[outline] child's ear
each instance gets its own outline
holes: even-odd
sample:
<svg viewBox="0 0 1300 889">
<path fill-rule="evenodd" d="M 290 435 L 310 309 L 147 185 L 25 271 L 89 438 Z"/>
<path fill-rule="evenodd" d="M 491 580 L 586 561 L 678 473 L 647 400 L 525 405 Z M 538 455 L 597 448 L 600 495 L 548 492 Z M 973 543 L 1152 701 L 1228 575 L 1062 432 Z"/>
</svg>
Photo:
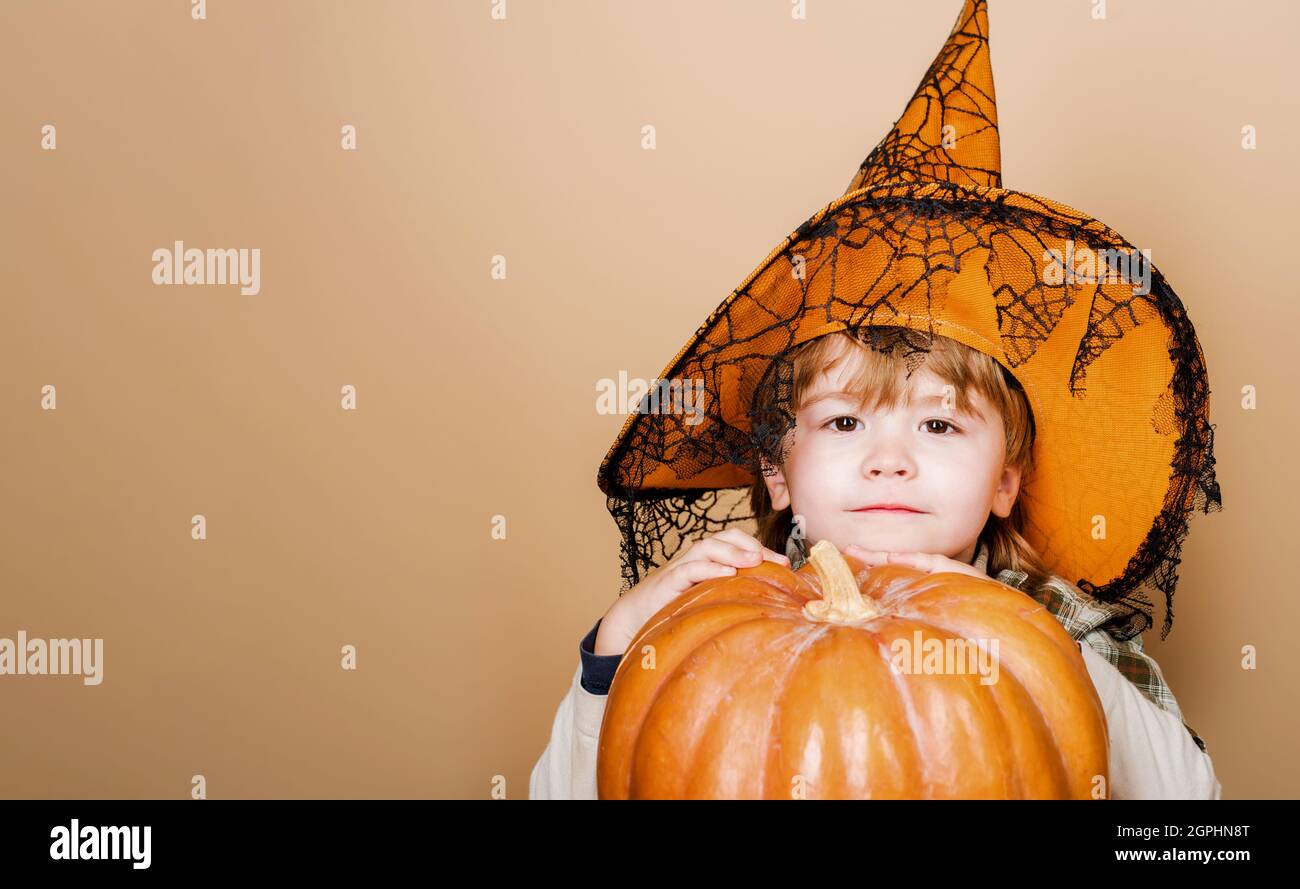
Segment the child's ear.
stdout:
<svg viewBox="0 0 1300 889">
<path fill-rule="evenodd" d="M 777 511 L 787 508 L 790 504 L 789 490 L 782 470 L 778 467 L 773 467 L 766 459 L 762 459 L 761 463 L 764 471 L 763 478 L 767 488 L 773 509 Z"/>
<path fill-rule="evenodd" d="M 1005 465 L 1001 475 L 992 506 L 992 512 L 1000 518 L 1007 518 L 1010 514 L 1018 495 L 1021 478 L 1021 468 L 1010 465 Z"/>
</svg>

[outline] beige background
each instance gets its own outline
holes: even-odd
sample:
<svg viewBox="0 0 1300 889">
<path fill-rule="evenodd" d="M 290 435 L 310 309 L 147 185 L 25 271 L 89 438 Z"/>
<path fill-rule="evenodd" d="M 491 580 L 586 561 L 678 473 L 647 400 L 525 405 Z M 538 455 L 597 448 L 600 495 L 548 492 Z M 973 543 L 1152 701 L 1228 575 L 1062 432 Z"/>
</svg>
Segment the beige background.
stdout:
<svg viewBox="0 0 1300 889">
<path fill-rule="evenodd" d="M 0 6 L 0 295 L 0 636 L 104 637 L 104 684 L 91 688 L 70 677 L 0 677 L 0 797 L 186 797 L 197 773 L 215 797 L 486 797 L 497 774 L 520 799 L 577 662 L 577 642 L 617 593 L 617 532 L 593 478 L 624 418 L 595 412 L 597 379 L 655 376 L 710 310 L 794 227 L 843 190 L 859 162 L 893 122 L 956 17 L 960 2 L 809 2 L 808 21 L 792 21 L 788 1 L 510 2 L 504 23 L 482 2 L 208 2 L 208 21 L 191 21 L 188 2 L 4 2 Z M 1189 308 L 1209 361 L 1224 512 L 1193 521 L 1170 639 L 1147 636 L 1191 724 L 1206 738 L 1227 797 L 1300 797 L 1297 736 L 1294 560 L 1297 415 L 1294 376 L 1297 103 L 1293 68 L 1300 9 L 1290 2 L 1111 1 L 1107 21 L 1092 21 L 1088 0 L 992 0 L 990 20 L 1006 184 L 1088 210 L 1152 253 Z M 152 250 L 180 239 L 192 247 L 260 247 L 263 291 L 151 285 Z M 358 646 L 358 671 L 340 669 L 341 645 Z M 343 124 L 358 126 L 358 151 L 339 149 Z M 357 386 L 359 410 L 340 410 L 340 387 Z M 57 385 L 58 410 L 40 410 L 41 386 Z M 190 516 L 207 516 L 208 540 L 190 539 Z M 1244 644 L 1259 648 L 1258 671 L 1239 668 Z M 638 147 L 644 123 L 658 128 L 657 151 Z M 1259 128 L 1258 151 L 1239 147 L 1245 123 Z M 57 151 L 39 149 L 44 123 L 57 126 Z M 508 280 L 490 279 L 492 255 L 508 257 Z M 1245 384 L 1259 389 L 1257 411 L 1239 406 Z M 494 514 L 507 517 L 507 540 L 491 539 Z"/>
</svg>

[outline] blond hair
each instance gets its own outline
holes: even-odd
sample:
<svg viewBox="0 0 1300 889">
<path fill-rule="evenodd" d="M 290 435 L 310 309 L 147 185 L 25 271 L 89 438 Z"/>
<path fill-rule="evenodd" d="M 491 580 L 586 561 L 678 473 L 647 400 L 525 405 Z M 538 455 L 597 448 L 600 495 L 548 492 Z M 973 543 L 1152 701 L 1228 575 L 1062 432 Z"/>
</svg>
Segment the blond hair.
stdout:
<svg viewBox="0 0 1300 889">
<path fill-rule="evenodd" d="M 947 337 L 876 327 L 872 336 L 889 329 L 914 340 L 921 336 L 929 350 L 911 358 L 895 349 L 877 350 L 858 337 L 867 335 L 841 331 L 823 336 L 799 346 L 790 356 L 794 362 L 790 412 L 795 415 L 819 378 L 849 357 L 858 357 L 858 373 L 844 388 L 868 410 L 878 405 L 890 410 L 907 396 L 907 373 L 922 365 L 954 388 L 957 411 L 974 411 L 970 393 L 978 392 L 1003 420 L 1006 442 L 1005 464 L 1020 468 L 1022 485 L 1032 469 L 1033 417 L 1021 384 L 993 358 Z M 1024 538 L 1025 513 L 1019 496 L 1006 519 L 990 514 L 977 540 L 989 546 L 987 570 L 992 577 L 1007 568 L 1027 573 L 1026 588 L 1034 588 L 1050 575 L 1036 549 Z M 784 554 L 793 526 L 792 507 L 774 511 L 764 478 L 758 477 L 751 488 L 750 503 L 758 523 L 758 539 L 768 547 Z"/>
</svg>

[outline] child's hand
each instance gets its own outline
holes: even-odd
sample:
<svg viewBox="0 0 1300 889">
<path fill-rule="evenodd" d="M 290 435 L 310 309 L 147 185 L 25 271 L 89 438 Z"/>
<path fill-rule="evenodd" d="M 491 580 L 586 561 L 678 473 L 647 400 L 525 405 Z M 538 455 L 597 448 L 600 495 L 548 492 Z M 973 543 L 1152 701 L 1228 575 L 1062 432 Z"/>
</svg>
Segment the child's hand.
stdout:
<svg viewBox="0 0 1300 889">
<path fill-rule="evenodd" d="M 652 570 L 637 584 L 615 601 L 601 622 L 594 645 L 594 653 L 598 655 L 623 654 L 649 618 L 655 614 L 665 605 L 696 584 L 711 578 L 734 575 L 738 568 L 754 567 L 766 559 L 788 567 L 790 563 L 787 557 L 763 546 L 756 538 L 737 528 L 731 528 L 689 544 L 668 562 Z"/>
<path fill-rule="evenodd" d="M 846 547 L 845 552 L 854 556 L 870 566 L 885 564 L 901 564 L 928 573 L 954 572 L 989 580 L 988 575 L 973 566 L 939 554 L 916 552 L 893 552 L 868 550 L 851 543 Z"/>
</svg>

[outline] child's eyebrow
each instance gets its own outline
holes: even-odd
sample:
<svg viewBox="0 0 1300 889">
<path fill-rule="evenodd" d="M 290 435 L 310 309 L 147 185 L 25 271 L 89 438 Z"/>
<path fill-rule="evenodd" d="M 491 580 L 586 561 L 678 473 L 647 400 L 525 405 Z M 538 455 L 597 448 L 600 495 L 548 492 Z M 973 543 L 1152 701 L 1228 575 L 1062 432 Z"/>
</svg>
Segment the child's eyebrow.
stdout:
<svg viewBox="0 0 1300 889">
<path fill-rule="evenodd" d="M 856 397 L 843 390 L 834 390 L 818 394 L 805 400 L 803 406 L 806 410 L 823 401 L 835 399 L 845 401 L 857 401 Z M 945 398 L 944 394 L 931 394 L 931 395 L 911 400 L 913 405 L 922 406 L 944 402 Z"/>
</svg>

